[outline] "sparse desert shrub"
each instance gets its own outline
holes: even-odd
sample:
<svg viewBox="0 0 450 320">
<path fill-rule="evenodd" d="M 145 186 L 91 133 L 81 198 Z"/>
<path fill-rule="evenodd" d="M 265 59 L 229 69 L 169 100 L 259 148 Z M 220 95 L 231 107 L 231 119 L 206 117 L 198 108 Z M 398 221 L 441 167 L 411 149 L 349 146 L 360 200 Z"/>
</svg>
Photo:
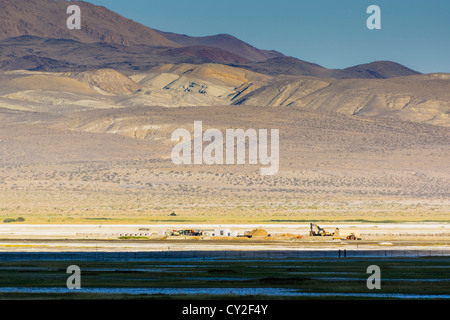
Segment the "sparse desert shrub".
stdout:
<svg viewBox="0 0 450 320">
<path fill-rule="evenodd" d="M 172 216 L 177 216 L 175 212 L 173 212 L 169 215 Z"/>
<path fill-rule="evenodd" d="M 122 236 L 117 239 L 124 240 L 149 240 L 149 238 L 148 237 L 136 236 Z"/>
<path fill-rule="evenodd" d="M 7 218 L 2 222 L 7 223 L 17 222 L 16 221 L 16 220 L 11 218 Z"/>
<path fill-rule="evenodd" d="M 18 222 L 22 222 L 25 221 L 25 218 L 21 217 L 19 217 L 15 220 Z"/>
</svg>

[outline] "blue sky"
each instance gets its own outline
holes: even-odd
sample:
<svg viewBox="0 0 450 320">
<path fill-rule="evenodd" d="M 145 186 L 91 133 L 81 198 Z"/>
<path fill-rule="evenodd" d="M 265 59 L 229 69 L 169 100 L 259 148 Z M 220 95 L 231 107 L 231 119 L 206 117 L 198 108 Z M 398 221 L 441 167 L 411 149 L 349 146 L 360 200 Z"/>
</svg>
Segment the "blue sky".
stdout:
<svg viewBox="0 0 450 320">
<path fill-rule="evenodd" d="M 421 72 L 450 72 L 450 1 L 446 0 L 229 0 L 225 1 L 211 0 L 90 0 L 86 2 L 104 6 L 124 16 L 152 28 L 170 32 L 199 36 L 228 33 L 261 49 L 272 49 L 297 58 L 322 65 L 329 68 L 343 68 L 359 64 L 380 60 L 394 61 Z M 369 16 L 366 12 L 367 7 L 374 4 L 381 8 L 382 30 L 369 30 L 366 26 L 366 21 Z"/>
</svg>

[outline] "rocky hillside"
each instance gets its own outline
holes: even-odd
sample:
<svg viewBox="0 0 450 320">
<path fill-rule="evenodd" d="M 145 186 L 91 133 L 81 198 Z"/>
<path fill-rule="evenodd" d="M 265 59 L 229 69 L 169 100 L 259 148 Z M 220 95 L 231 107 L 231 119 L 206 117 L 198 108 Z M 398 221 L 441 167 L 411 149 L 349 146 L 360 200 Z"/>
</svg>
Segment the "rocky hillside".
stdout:
<svg viewBox="0 0 450 320">
<path fill-rule="evenodd" d="M 0 5 L 0 40 L 24 35 L 28 35 L 49 38 L 70 39 L 86 43 L 101 42 L 128 45 L 143 44 L 155 46 L 178 47 L 179 45 L 171 41 L 152 29 L 130 20 L 104 7 L 98 6 L 82 1 L 27 0 L 1 0 Z M 69 30 L 66 26 L 66 21 L 69 16 L 66 12 L 69 5 L 78 5 L 82 13 L 82 30 Z"/>
<path fill-rule="evenodd" d="M 260 50 L 237 38 L 227 34 L 222 34 L 211 36 L 195 37 L 159 31 L 164 36 L 174 42 L 184 46 L 204 46 L 218 48 L 232 53 L 250 61 L 257 62 L 279 57 L 284 57 L 284 55 L 274 50 Z"/>
</svg>

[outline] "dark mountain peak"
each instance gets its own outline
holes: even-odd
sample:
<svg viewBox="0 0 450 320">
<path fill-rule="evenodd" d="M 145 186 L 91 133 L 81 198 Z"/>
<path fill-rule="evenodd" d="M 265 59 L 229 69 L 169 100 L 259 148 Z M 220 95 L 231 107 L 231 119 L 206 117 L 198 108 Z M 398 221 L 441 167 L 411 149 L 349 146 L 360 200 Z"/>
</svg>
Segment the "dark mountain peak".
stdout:
<svg viewBox="0 0 450 320">
<path fill-rule="evenodd" d="M 186 35 L 154 30 L 124 17 L 106 8 L 82 1 L 50 0 L 0 0 L 0 46 L 13 47 L 3 53 L 9 52 L 2 61 L 2 67 L 10 69 L 21 67 L 46 69 L 46 62 L 51 70 L 56 70 L 60 66 L 64 68 L 75 68 L 77 64 L 74 58 L 68 57 L 75 49 L 77 55 L 84 55 L 84 64 L 88 61 L 90 67 L 94 68 L 102 63 L 101 67 L 119 67 L 133 70 L 152 67 L 164 63 L 199 63 L 212 62 L 233 65 L 272 76 L 283 75 L 306 76 L 343 79 L 360 78 L 381 79 L 419 74 L 417 72 L 394 62 L 386 61 L 377 61 L 340 70 L 331 70 L 316 64 L 285 56 L 277 51 L 261 50 L 231 35 L 224 33 L 210 36 L 194 37 Z M 79 5 L 82 12 L 82 30 L 69 30 L 66 25 L 68 5 Z M 118 50 L 124 54 L 118 55 Z M 100 62 L 97 57 L 102 57 Z"/>
<path fill-rule="evenodd" d="M 306 76 L 341 79 L 359 78 L 372 79 L 383 79 L 420 74 L 419 72 L 410 69 L 400 64 L 389 61 L 378 61 L 360 65 L 344 69 L 328 69 L 317 64 L 308 62 L 291 57 L 277 57 L 260 62 L 256 62 L 240 65 L 239 66 L 253 71 L 274 76 L 281 75 Z"/>
<path fill-rule="evenodd" d="M 408 76 L 415 75 L 420 73 L 395 62 L 389 61 L 376 61 L 371 63 L 363 64 L 341 70 L 342 77 L 345 78 L 347 77 L 352 78 L 374 78 L 383 79 L 404 76 Z"/>
<path fill-rule="evenodd" d="M 157 46 L 175 47 L 179 46 L 152 29 L 130 20 L 106 8 L 82 1 L 26 0 L 0 0 L 0 40 L 20 36 L 35 36 L 47 38 L 69 39 L 87 43 L 103 42 L 130 45 L 143 44 Z M 69 5 L 78 5 L 82 12 L 82 30 L 69 30 L 66 25 L 66 21 L 69 16 L 66 12 Z"/>
<path fill-rule="evenodd" d="M 157 31 L 162 35 L 172 41 L 182 46 L 205 46 L 212 47 L 224 50 L 253 62 L 264 61 L 276 57 L 282 57 L 283 55 L 276 51 L 271 51 L 258 49 L 243 41 L 229 34 L 220 34 L 209 36 L 193 37 L 182 34 L 171 33 L 169 32 Z"/>
</svg>

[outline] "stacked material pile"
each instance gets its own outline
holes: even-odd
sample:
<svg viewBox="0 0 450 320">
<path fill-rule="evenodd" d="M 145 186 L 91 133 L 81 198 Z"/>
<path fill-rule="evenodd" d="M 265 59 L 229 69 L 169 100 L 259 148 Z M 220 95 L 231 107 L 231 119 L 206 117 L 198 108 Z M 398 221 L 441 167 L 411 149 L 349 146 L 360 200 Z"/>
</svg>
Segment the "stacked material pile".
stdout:
<svg viewBox="0 0 450 320">
<path fill-rule="evenodd" d="M 245 236 L 249 237 L 250 238 L 265 238 L 269 236 L 268 232 L 266 230 L 259 228 L 257 228 L 253 230 L 246 233 Z"/>
</svg>

